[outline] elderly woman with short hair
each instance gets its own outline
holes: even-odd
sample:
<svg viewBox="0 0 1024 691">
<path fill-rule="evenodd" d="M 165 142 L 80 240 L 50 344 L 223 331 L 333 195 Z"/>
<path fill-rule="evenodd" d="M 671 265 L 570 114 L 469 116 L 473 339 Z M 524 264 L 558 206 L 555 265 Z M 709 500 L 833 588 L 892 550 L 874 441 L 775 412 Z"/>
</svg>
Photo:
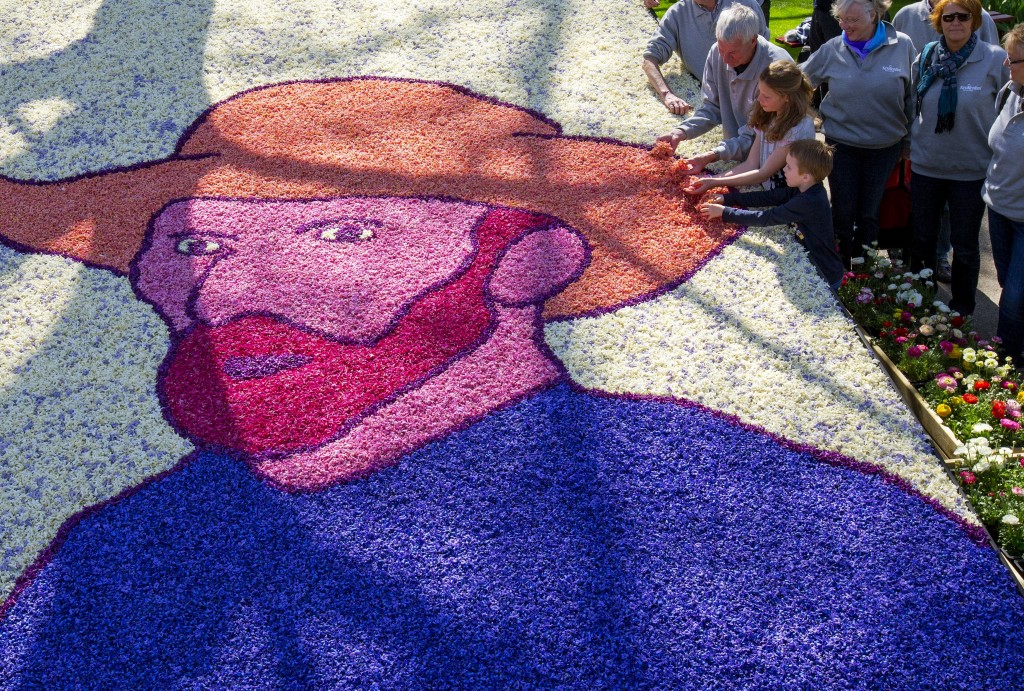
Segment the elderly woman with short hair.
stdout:
<svg viewBox="0 0 1024 691">
<path fill-rule="evenodd" d="M 998 335 L 1002 338 L 1007 352 L 1016 358 L 1019 366 L 1024 344 L 1024 24 L 1018 24 L 1003 38 L 1007 55 L 1005 63 L 1009 69 L 1010 80 L 996 96 L 997 115 L 989 133 L 988 143 L 993 152 L 983 189 L 983 198 L 988 207 L 989 229 L 998 281 L 1002 290 L 999 305 Z"/>
<path fill-rule="evenodd" d="M 979 0 L 936 0 L 931 14 L 932 24 L 941 35 L 939 40 L 924 45 L 913 72 L 918 114 L 912 125 L 911 156 L 913 176 L 911 187 L 912 211 L 912 269 L 935 268 L 940 215 L 948 202 L 953 252 L 950 308 L 963 314 L 973 313 L 980 267 L 979 232 L 985 208 L 981 192 L 992 151 L 987 140 L 994 119 L 996 95 L 1008 78 L 1004 51 L 980 39 L 983 11 Z"/>
<path fill-rule="evenodd" d="M 841 35 L 828 41 L 801 66 L 815 87 L 827 82 L 829 89 L 819 108 L 826 140 L 835 150 L 833 172 L 828 177 L 832 197 L 833 225 L 844 260 L 863 255 L 863 247 L 877 240 L 879 229 L 878 212 L 887 179 L 901 155 L 909 145 L 910 126 L 915 111 L 911 68 L 916 55 L 912 41 L 881 19 L 890 4 L 890 0 L 836 0 L 832 11 L 843 30 Z"/>
</svg>

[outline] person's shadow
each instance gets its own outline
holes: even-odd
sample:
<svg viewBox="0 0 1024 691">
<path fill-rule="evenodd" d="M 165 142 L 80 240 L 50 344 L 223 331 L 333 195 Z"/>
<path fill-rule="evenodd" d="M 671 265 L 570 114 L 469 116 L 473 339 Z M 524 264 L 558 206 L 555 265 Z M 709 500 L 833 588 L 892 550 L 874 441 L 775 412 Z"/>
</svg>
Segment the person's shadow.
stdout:
<svg viewBox="0 0 1024 691">
<path fill-rule="evenodd" d="M 31 178 L 33 170 L 53 170 L 54 151 L 75 152 L 71 169 L 53 171 L 54 178 L 134 163 L 132 159 L 118 160 L 116 152 L 144 161 L 172 153 L 176 141 L 185 128 L 210 105 L 210 98 L 203 84 L 203 57 L 213 0 L 170 2 L 159 0 L 105 0 L 95 14 L 92 27 L 84 37 L 48 55 L 0 64 L 0 124 L 20 140 L 15 153 L 0 161 L 0 171 L 13 178 Z M 15 37 L 13 48 L 28 37 Z M 41 111 L 49 114 L 42 121 L 35 115 Z"/>
</svg>

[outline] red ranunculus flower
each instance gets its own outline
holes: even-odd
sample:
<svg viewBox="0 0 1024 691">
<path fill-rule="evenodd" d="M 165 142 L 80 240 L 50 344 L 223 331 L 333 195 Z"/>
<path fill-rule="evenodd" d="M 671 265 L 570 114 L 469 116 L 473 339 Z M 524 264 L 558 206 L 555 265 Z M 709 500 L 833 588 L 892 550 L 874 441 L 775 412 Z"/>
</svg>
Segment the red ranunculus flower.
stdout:
<svg viewBox="0 0 1024 691">
<path fill-rule="evenodd" d="M 955 316 L 950 321 L 950 325 L 954 328 L 960 328 L 966 322 L 962 316 Z"/>
<path fill-rule="evenodd" d="M 883 327 L 888 328 L 893 326 L 892 322 L 888 321 L 883 321 L 882 324 Z"/>
<path fill-rule="evenodd" d="M 973 388 L 977 391 L 980 391 L 989 389 L 991 385 L 988 381 L 984 380 L 978 380 L 974 382 Z"/>
<path fill-rule="evenodd" d="M 1002 401 L 997 400 L 992 402 L 992 414 L 994 418 L 1000 419 L 1005 416 L 1006 412 L 1006 404 Z"/>
<path fill-rule="evenodd" d="M 979 401 L 978 397 L 973 394 L 967 393 L 962 396 L 964 402 L 970 404 L 975 404 Z"/>
</svg>

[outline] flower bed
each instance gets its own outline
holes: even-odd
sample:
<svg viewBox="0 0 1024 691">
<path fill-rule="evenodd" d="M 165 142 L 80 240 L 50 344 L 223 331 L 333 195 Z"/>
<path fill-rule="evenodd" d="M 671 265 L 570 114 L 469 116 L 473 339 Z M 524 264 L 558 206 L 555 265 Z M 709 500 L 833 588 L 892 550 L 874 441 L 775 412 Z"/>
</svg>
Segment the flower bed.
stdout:
<svg viewBox="0 0 1024 691">
<path fill-rule="evenodd" d="M 98 687 L 697 688 L 1010 687 L 1024 668 L 1024 605 L 987 545 L 987 536 L 799 246 L 786 229 L 746 230 L 700 221 L 650 141 L 676 123 L 644 85 L 636 54 L 654 28 L 639 3 L 410 2 L 385 9 L 370 2 L 102 2 L 17 4 L 0 21 L 9 46 L 0 93 L 0 203 L 5 209 L 0 252 L 0 536 L 0 688 Z M 697 85 L 673 66 L 669 83 L 696 102 Z"/>
<path fill-rule="evenodd" d="M 1020 389 L 1020 375 L 1009 358 L 1002 358 L 998 352 L 998 337 L 988 341 L 969 329 L 969 322 L 935 299 L 934 285 L 927 271 L 915 274 L 895 265 L 877 251 L 870 250 L 864 268 L 848 275 L 840 292 L 853 317 L 876 337 L 869 339 L 903 392 L 907 401 L 951 467 L 966 496 L 997 544 L 1011 556 L 1024 555 L 1024 529 L 1020 528 L 1024 510 L 1024 471 L 1018 449 L 1024 445 L 1024 435 L 1021 431 L 1023 393 Z"/>
</svg>

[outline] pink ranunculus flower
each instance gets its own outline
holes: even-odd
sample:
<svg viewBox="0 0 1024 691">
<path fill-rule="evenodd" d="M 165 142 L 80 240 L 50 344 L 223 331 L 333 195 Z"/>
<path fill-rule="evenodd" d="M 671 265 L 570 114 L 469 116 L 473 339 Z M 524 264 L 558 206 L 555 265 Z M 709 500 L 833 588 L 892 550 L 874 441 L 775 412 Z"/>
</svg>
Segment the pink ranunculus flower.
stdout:
<svg viewBox="0 0 1024 691">
<path fill-rule="evenodd" d="M 974 473 L 964 470 L 966 471 L 961 471 L 960 475 L 963 482 L 968 485 L 971 485 L 975 483 L 977 478 Z"/>
<path fill-rule="evenodd" d="M 903 336 L 899 336 L 894 339 L 896 343 L 901 344 L 905 343 L 909 340 L 908 338 Z"/>
<path fill-rule="evenodd" d="M 1018 487 L 1019 486 L 1014 486 L 1011 490 L 1014 495 L 1020 496 L 1024 496 L 1024 488 Z"/>
<path fill-rule="evenodd" d="M 1006 429 L 1012 431 L 1018 431 L 1021 427 L 1020 423 L 1010 419 L 1006 418 L 1000 420 L 1000 424 Z"/>
<path fill-rule="evenodd" d="M 940 349 L 947 355 L 955 348 L 955 344 L 946 340 L 942 340 L 939 344 Z"/>
<path fill-rule="evenodd" d="M 928 351 L 928 347 L 924 345 L 915 345 L 908 348 L 907 352 L 907 356 L 913 358 L 917 358 L 921 357 L 924 353 Z"/>
</svg>

